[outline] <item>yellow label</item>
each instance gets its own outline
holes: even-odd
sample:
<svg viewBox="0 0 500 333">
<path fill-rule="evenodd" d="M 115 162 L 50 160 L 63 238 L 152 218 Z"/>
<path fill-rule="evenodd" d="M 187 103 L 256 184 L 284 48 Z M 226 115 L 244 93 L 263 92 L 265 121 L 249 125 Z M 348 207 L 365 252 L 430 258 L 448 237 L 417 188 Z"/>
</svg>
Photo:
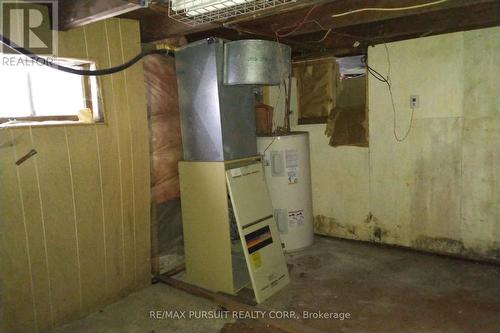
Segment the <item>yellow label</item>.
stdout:
<svg viewBox="0 0 500 333">
<path fill-rule="evenodd" d="M 255 252 L 250 255 L 251 257 L 252 262 L 254 269 L 257 269 L 261 267 L 262 266 L 262 262 L 260 252 L 256 251 L 258 252 Z"/>
</svg>

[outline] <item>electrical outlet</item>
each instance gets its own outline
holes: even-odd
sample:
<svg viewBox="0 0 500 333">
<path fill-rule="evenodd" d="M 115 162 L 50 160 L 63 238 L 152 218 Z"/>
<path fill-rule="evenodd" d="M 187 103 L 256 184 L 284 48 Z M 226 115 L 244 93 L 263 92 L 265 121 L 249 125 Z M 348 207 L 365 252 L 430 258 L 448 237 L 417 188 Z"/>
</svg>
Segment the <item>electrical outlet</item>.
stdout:
<svg viewBox="0 0 500 333">
<path fill-rule="evenodd" d="M 410 108 L 414 109 L 415 108 L 419 108 L 419 96 L 417 95 L 411 95 L 410 98 Z"/>
</svg>

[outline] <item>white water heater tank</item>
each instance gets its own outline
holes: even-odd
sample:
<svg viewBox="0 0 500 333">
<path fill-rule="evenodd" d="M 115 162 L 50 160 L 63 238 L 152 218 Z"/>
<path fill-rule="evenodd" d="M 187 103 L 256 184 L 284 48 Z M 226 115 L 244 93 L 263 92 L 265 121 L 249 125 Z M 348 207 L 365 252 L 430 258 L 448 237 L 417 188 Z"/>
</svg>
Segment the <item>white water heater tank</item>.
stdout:
<svg viewBox="0 0 500 333">
<path fill-rule="evenodd" d="M 271 197 L 275 217 L 285 251 L 295 251 L 310 246 L 313 242 L 313 223 L 312 200 L 309 147 L 309 136 L 307 132 L 293 132 L 286 135 L 278 136 L 262 136 L 257 138 L 257 145 L 259 153 L 264 155 L 264 165 L 266 180 Z"/>
</svg>

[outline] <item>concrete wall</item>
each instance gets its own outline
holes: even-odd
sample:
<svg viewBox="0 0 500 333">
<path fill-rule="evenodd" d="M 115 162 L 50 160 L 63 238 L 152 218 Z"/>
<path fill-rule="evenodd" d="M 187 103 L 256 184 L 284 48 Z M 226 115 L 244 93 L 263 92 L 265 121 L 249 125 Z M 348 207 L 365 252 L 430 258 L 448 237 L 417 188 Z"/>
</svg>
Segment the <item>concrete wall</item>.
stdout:
<svg viewBox="0 0 500 333">
<path fill-rule="evenodd" d="M 123 72 L 99 78 L 106 123 L 96 124 L 37 126 L 0 130 L 0 332 L 44 332 L 55 326 L 85 315 L 149 283 L 150 277 L 150 194 L 149 139 L 142 68 L 140 64 Z M 111 19 L 59 34 L 59 56 L 95 60 L 99 69 L 122 63 L 141 51 L 139 28 L 137 21 Z M 38 154 L 18 166 L 13 163 L 33 148 Z"/>
<path fill-rule="evenodd" d="M 384 44 L 369 49 L 369 64 L 384 75 L 389 72 L 389 61 L 396 113 L 396 130 L 399 137 L 403 136 L 410 123 L 411 110 L 409 104 L 410 95 L 420 95 L 420 107 L 416 109 L 409 136 L 404 142 L 397 142 L 394 137 L 394 115 L 387 87 L 370 76 L 369 82 L 369 121 L 370 133 L 369 148 L 347 147 L 331 148 L 324 134 L 325 125 L 294 126 L 298 130 L 308 130 L 311 136 L 311 155 L 314 209 L 316 230 L 320 234 L 406 246 L 427 251 L 452 254 L 481 259 L 500 260 L 500 60 L 500 27 L 423 38 L 387 44 L 388 58 Z M 279 91 L 275 87 L 271 92 L 271 104 L 275 102 Z M 281 116 L 278 102 L 278 122 Z"/>
</svg>

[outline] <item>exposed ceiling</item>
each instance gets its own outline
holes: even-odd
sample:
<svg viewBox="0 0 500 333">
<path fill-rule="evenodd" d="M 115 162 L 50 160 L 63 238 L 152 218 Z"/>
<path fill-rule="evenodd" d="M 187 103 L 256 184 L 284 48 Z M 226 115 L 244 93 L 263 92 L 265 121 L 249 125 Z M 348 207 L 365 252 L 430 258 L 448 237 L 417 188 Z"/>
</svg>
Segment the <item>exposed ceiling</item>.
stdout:
<svg viewBox="0 0 500 333">
<path fill-rule="evenodd" d="M 253 38 L 279 40 L 292 46 L 294 58 L 306 58 L 329 54 L 340 56 L 365 53 L 368 46 L 393 41 L 452 32 L 500 25 L 500 0 L 451 0 L 434 5 L 409 10 L 391 11 L 365 11 L 338 17 L 332 15 L 369 7 L 388 8 L 413 6 L 433 2 L 429 0 L 298 0 L 294 3 L 264 11 L 238 17 L 220 22 L 191 27 L 168 18 L 168 3 L 151 4 L 148 8 L 136 9 L 125 14 L 118 12 L 122 8 L 130 9 L 131 4 L 137 8 L 139 1 L 107 0 L 107 15 L 111 6 L 116 6 L 118 13 L 125 17 L 141 20 L 141 34 L 144 42 L 150 42 L 170 37 L 184 35 L 191 41 L 212 37 L 218 37 L 230 39 L 244 39 Z M 59 2 L 78 3 L 87 10 L 80 9 L 80 13 L 92 13 L 92 7 L 97 8 L 98 0 L 75 1 L 65 0 Z M 68 7 L 63 7 L 62 16 L 69 11 Z"/>
</svg>

